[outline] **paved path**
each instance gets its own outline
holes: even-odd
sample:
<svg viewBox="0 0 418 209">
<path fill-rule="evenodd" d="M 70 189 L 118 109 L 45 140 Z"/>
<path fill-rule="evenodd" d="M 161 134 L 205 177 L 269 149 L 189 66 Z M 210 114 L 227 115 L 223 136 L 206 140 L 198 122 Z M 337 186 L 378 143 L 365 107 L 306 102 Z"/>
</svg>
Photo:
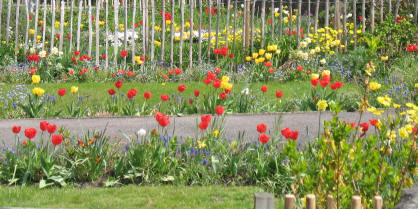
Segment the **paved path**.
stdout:
<svg viewBox="0 0 418 209">
<path fill-rule="evenodd" d="M 258 135 L 256 128 L 257 124 L 264 123 L 268 126 L 268 130 L 272 133 L 274 121 L 282 116 L 280 128 L 288 127 L 292 129 L 300 131 L 299 140 L 303 141 L 309 140 L 317 136 L 319 112 L 302 112 L 300 113 L 291 113 L 257 114 L 253 115 L 247 114 L 227 115 L 225 121 L 225 137 L 228 139 L 237 139 L 239 133 L 245 132 L 245 139 L 250 140 L 257 139 Z M 113 138 L 117 137 L 123 139 L 123 133 L 133 136 L 141 127 L 148 131 L 158 127 L 154 117 L 124 117 L 114 118 L 96 118 L 74 119 L 48 119 L 47 121 L 69 129 L 72 136 L 81 136 L 90 130 L 103 130 L 107 126 L 106 136 L 107 135 Z M 0 144 L 4 143 L 9 146 L 14 143 L 14 137 L 11 128 L 14 125 L 22 126 L 21 136 L 24 137 L 23 132 L 24 128 L 34 127 L 39 130 L 39 123 L 43 119 L 13 119 L 9 120 L 0 120 Z M 194 115 L 195 116 L 170 117 L 169 133 L 171 134 L 175 123 L 175 130 L 174 135 L 179 136 L 195 136 L 197 128 L 197 119 L 200 123 L 200 116 Z M 342 120 L 349 122 L 358 122 L 359 113 L 342 112 L 339 115 Z M 320 120 L 330 120 L 333 116 L 328 112 L 323 112 Z M 369 113 L 363 114 L 362 123 L 376 117 Z"/>
</svg>

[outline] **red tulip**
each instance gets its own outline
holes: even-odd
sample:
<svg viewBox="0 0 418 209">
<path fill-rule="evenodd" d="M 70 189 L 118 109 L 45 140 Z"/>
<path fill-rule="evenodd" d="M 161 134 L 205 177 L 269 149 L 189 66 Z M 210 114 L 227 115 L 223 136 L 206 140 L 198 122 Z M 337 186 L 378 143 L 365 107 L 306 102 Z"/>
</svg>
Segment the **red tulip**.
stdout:
<svg viewBox="0 0 418 209">
<path fill-rule="evenodd" d="M 266 131 L 267 127 L 265 124 L 258 124 L 257 127 L 257 131 L 260 133 L 264 133 Z"/>
<path fill-rule="evenodd" d="M 202 81 L 207 85 L 208 85 L 212 82 L 211 79 L 207 78 L 206 78 Z"/>
<path fill-rule="evenodd" d="M 267 70 L 271 73 L 274 73 L 275 72 L 274 68 L 270 68 Z"/>
<path fill-rule="evenodd" d="M 183 71 L 181 69 L 177 68 L 175 68 L 174 71 L 176 75 L 178 75 Z"/>
<path fill-rule="evenodd" d="M 34 128 L 29 128 L 25 129 L 25 135 L 28 139 L 32 139 L 36 136 L 37 130 Z"/>
<path fill-rule="evenodd" d="M 319 82 L 319 78 L 315 79 L 311 79 L 311 85 L 313 86 L 317 86 L 317 85 Z"/>
<path fill-rule="evenodd" d="M 58 95 L 60 96 L 64 96 L 66 93 L 66 89 L 62 88 L 61 87 L 58 91 Z"/>
<path fill-rule="evenodd" d="M 162 101 L 166 101 L 169 100 L 169 96 L 164 94 L 162 96 L 161 94 L 161 99 Z"/>
<path fill-rule="evenodd" d="M 80 53 L 80 51 L 75 51 L 73 52 L 75 56 L 78 56 Z"/>
<path fill-rule="evenodd" d="M 116 93 L 115 90 L 111 89 L 108 90 L 109 95 L 114 95 Z"/>
<path fill-rule="evenodd" d="M 211 119 L 211 116 L 207 114 L 208 115 L 202 115 L 201 118 L 202 122 L 208 122 L 209 123 Z"/>
<path fill-rule="evenodd" d="M 325 80 L 323 79 L 319 81 L 321 86 L 324 87 L 325 87 L 331 82 L 329 80 Z"/>
<path fill-rule="evenodd" d="M 189 104 L 193 104 L 193 100 L 194 102 L 193 98 L 189 98 Z"/>
<path fill-rule="evenodd" d="M 144 91 L 144 98 L 146 99 L 150 99 L 151 95 L 151 93 L 146 91 L 145 93 Z"/>
<path fill-rule="evenodd" d="M 221 92 L 220 95 L 219 95 L 221 100 L 227 99 L 226 98 L 227 94 L 223 92 Z"/>
<path fill-rule="evenodd" d="M 21 126 L 13 126 L 12 128 L 12 132 L 16 134 L 20 133 L 21 129 Z"/>
<path fill-rule="evenodd" d="M 199 90 L 194 90 L 194 95 L 195 97 L 199 97 L 200 93 Z"/>
<path fill-rule="evenodd" d="M 220 88 L 221 84 L 222 81 L 219 79 L 215 79 L 213 83 L 213 87 L 216 88 Z"/>
<path fill-rule="evenodd" d="M 283 96 L 283 92 L 281 91 L 276 91 L 276 96 L 277 98 L 281 98 Z"/>
<path fill-rule="evenodd" d="M 269 136 L 264 133 L 261 133 L 259 136 L 259 141 L 264 144 L 268 143 L 268 142 L 270 138 Z"/>
<path fill-rule="evenodd" d="M 53 124 L 48 124 L 47 129 L 48 133 L 50 133 L 51 134 L 56 132 L 57 128 L 57 126 Z"/>
<path fill-rule="evenodd" d="M 303 69 L 303 66 L 297 66 L 297 70 L 300 71 L 304 70 Z"/>
<path fill-rule="evenodd" d="M 120 81 L 116 81 L 114 84 L 117 89 L 118 87 L 118 89 L 122 87 L 123 83 Z"/>
<path fill-rule="evenodd" d="M 137 95 L 137 90 L 135 89 L 130 89 L 127 94 L 127 97 L 130 99 Z"/>
<path fill-rule="evenodd" d="M 216 73 L 220 73 L 221 71 L 222 70 L 218 67 L 215 67 L 214 70 Z"/>
<path fill-rule="evenodd" d="M 216 114 L 218 115 L 222 115 L 224 111 L 225 108 L 222 106 L 217 106 L 215 109 Z"/>
<path fill-rule="evenodd" d="M 372 119 L 374 120 L 369 120 L 369 123 L 373 126 L 377 128 L 379 127 L 375 126 L 378 124 L 378 119 Z"/>
<path fill-rule="evenodd" d="M 263 86 L 262 85 L 261 90 L 263 93 L 267 92 L 268 88 L 267 86 Z"/>
<path fill-rule="evenodd" d="M 202 130 L 206 130 L 208 128 L 209 124 L 210 123 L 206 122 L 202 121 L 199 125 L 199 128 Z"/>
<path fill-rule="evenodd" d="M 160 126 L 165 127 L 169 125 L 169 121 L 170 123 L 169 117 L 168 117 L 164 115 L 163 116 L 160 120 L 159 122 Z"/>
<path fill-rule="evenodd" d="M 127 56 L 128 54 L 128 52 L 123 50 L 121 52 L 121 57 L 123 57 L 123 58 Z"/>
<path fill-rule="evenodd" d="M 46 131 L 49 123 L 46 121 L 41 121 L 40 124 L 40 128 L 42 131 Z"/>
<path fill-rule="evenodd" d="M 62 143 L 63 139 L 64 138 L 60 135 L 52 135 L 51 138 L 52 144 L 55 146 L 57 146 Z"/>
<path fill-rule="evenodd" d="M 181 93 L 186 89 L 186 86 L 184 85 L 179 85 L 177 90 Z"/>
<path fill-rule="evenodd" d="M 271 67 L 272 65 L 273 64 L 269 61 L 267 61 L 264 63 L 266 67 Z"/>
</svg>

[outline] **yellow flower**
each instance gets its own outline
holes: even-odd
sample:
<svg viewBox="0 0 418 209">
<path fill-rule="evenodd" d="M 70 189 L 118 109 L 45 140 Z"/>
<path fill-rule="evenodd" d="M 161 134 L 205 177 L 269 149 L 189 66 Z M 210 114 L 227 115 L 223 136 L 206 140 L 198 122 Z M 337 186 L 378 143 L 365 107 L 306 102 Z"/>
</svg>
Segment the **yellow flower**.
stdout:
<svg viewBox="0 0 418 209">
<path fill-rule="evenodd" d="M 206 147 L 206 143 L 203 141 L 198 141 L 198 148 L 201 149 L 205 148 Z"/>
<path fill-rule="evenodd" d="M 272 54 L 270 53 L 266 53 L 265 56 L 266 59 L 269 60 L 272 58 Z"/>
<path fill-rule="evenodd" d="M 320 64 L 325 65 L 326 63 L 326 59 L 325 58 L 320 60 Z"/>
<path fill-rule="evenodd" d="M 386 137 L 391 140 L 391 141 L 396 139 L 396 132 L 392 130 L 388 130 L 386 133 Z"/>
<path fill-rule="evenodd" d="M 398 130 L 400 137 L 404 139 L 409 137 L 409 135 L 407 129 L 404 127 L 400 128 Z"/>
<path fill-rule="evenodd" d="M 275 18 L 279 17 L 280 15 L 280 13 L 279 12 L 275 12 L 274 14 Z"/>
<path fill-rule="evenodd" d="M 265 51 L 264 49 L 259 49 L 259 55 L 263 56 L 264 55 Z"/>
<path fill-rule="evenodd" d="M 135 56 L 134 59 L 136 63 L 140 65 L 144 63 L 142 61 L 140 57 L 141 56 Z"/>
<path fill-rule="evenodd" d="M 394 102 L 393 107 L 396 108 L 400 108 L 402 106 L 398 104 L 396 104 Z"/>
<path fill-rule="evenodd" d="M 160 42 L 156 40 L 154 40 L 154 44 L 157 46 L 161 46 L 161 42 Z"/>
<path fill-rule="evenodd" d="M 381 88 L 381 84 L 380 84 L 376 82 L 370 82 L 369 85 L 369 89 L 375 91 L 373 90 L 377 90 Z"/>
<path fill-rule="evenodd" d="M 71 93 L 75 94 L 76 93 L 78 92 L 78 87 L 76 86 L 72 86 L 71 89 Z"/>
<path fill-rule="evenodd" d="M 30 29 L 29 32 L 30 35 L 34 35 L 35 31 L 34 29 Z"/>
<path fill-rule="evenodd" d="M 213 131 L 214 137 L 218 137 L 219 131 L 217 129 Z"/>
<path fill-rule="evenodd" d="M 375 115 L 380 115 L 385 112 L 383 111 L 385 110 L 378 110 L 374 107 L 369 107 L 371 108 L 367 108 L 367 111 L 371 112 Z"/>
<path fill-rule="evenodd" d="M 382 56 L 381 59 L 383 61 L 387 61 L 388 60 L 388 56 Z"/>
<path fill-rule="evenodd" d="M 171 20 L 166 20 L 166 23 L 167 25 L 171 25 Z"/>
<path fill-rule="evenodd" d="M 103 21 L 99 21 L 99 25 L 102 26 L 106 25 L 105 24 L 105 22 Z"/>
<path fill-rule="evenodd" d="M 392 101 L 392 99 L 387 95 L 384 96 L 386 97 L 380 97 L 382 96 L 377 97 L 377 100 L 378 102 L 386 107 L 389 107 Z"/>
<path fill-rule="evenodd" d="M 319 100 L 317 104 L 318 111 L 319 110 L 325 110 L 328 106 L 328 104 L 326 100 Z"/>
<path fill-rule="evenodd" d="M 333 51 L 329 51 L 329 54 L 332 55 L 336 52 Z"/>
<path fill-rule="evenodd" d="M 36 88 L 32 88 L 34 89 L 32 90 L 35 95 L 40 97 L 44 95 L 45 91 L 44 89 L 38 87 L 34 87 Z"/>
<path fill-rule="evenodd" d="M 41 79 L 40 75 L 32 75 L 32 83 L 34 84 L 38 84 L 39 83 Z"/>
<path fill-rule="evenodd" d="M 355 152 L 354 149 L 350 149 L 349 154 L 350 159 L 353 160 L 355 156 Z"/>
<path fill-rule="evenodd" d="M 319 74 L 313 73 L 311 75 L 311 80 L 315 80 L 319 78 Z"/>
<path fill-rule="evenodd" d="M 160 84 L 163 86 L 165 86 L 167 84 L 164 82 Z"/>
<path fill-rule="evenodd" d="M 328 70 L 323 70 L 321 75 L 323 76 L 321 77 L 330 76 L 330 71 Z"/>
<path fill-rule="evenodd" d="M 246 57 L 246 61 L 248 61 L 248 62 L 252 60 L 252 57 L 248 56 Z"/>
<path fill-rule="evenodd" d="M 222 76 L 221 80 L 223 81 L 221 82 L 229 82 L 229 77 L 227 76 Z"/>
<path fill-rule="evenodd" d="M 260 55 L 257 53 L 252 53 L 253 60 L 254 59 L 255 59 Z"/>
<path fill-rule="evenodd" d="M 278 51 L 277 49 L 275 53 L 277 54 L 275 55 L 279 55 L 281 52 L 281 51 L 279 48 Z"/>
</svg>

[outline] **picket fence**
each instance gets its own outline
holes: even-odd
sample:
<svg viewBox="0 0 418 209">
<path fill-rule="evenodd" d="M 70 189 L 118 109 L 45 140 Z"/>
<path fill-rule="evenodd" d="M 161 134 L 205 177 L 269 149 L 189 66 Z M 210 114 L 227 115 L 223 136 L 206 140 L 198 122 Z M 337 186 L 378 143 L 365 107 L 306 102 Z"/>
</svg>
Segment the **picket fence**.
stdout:
<svg viewBox="0 0 418 209">
<path fill-rule="evenodd" d="M 271 40 L 278 40 L 282 39 L 284 32 L 289 29 L 283 27 L 283 7 L 288 6 L 289 15 L 293 16 L 293 9 L 298 9 L 296 28 L 289 28 L 297 31 L 297 40 L 299 44 L 302 38 L 301 29 L 302 18 L 307 22 L 307 33 L 311 32 L 311 25 L 317 32 L 320 22 L 326 27 L 330 27 L 330 19 L 335 21 L 333 25 L 334 29 L 343 28 L 342 43 L 347 44 L 347 14 L 351 13 L 354 24 L 354 34 L 357 30 L 357 26 L 361 24 L 364 31 L 367 17 L 369 31 L 374 32 L 376 19 L 376 9 L 379 14 L 379 21 L 383 21 L 385 13 L 393 13 L 398 16 L 401 1 L 383 0 L 335 0 L 218 0 L 175 0 L 115 0 L 111 3 L 107 0 L 95 0 L 93 5 L 91 0 L 70 0 L 66 1 L 52 0 L 40 2 L 40 0 L 0 0 L 0 40 L 5 44 L 13 44 L 12 31 L 14 31 L 15 59 L 17 60 L 19 46 L 23 45 L 25 54 L 37 42 L 42 50 L 52 51 L 55 46 L 61 52 L 66 45 L 69 52 L 87 48 L 87 56 L 92 56 L 94 43 L 95 47 L 94 53 L 95 64 L 99 66 L 99 59 L 105 55 L 105 69 L 111 64 L 118 66 L 118 55 L 122 49 L 132 54 L 130 63 L 135 64 L 135 56 L 144 55 L 152 62 L 167 61 L 172 66 L 188 67 L 183 57 L 185 49 L 184 44 L 188 37 L 189 44 L 188 63 L 190 69 L 195 62 L 201 63 L 204 59 L 207 63 L 213 52 L 213 47 L 207 47 L 207 51 L 203 51 L 202 42 L 214 40 L 216 49 L 220 46 L 220 39 L 224 37 L 225 45 L 233 52 L 239 43 L 235 40 L 240 36 L 243 46 L 249 54 L 254 48 L 256 33 L 254 24 L 257 20 L 261 20 L 261 46 L 265 46 L 267 37 Z M 81 40 L 82 16 L 87 12 L 89 20 L 96 17 L 97 21 L 88 21 L 88 41 Z M 172 19 L 181 15 L 180 29 L 179 34 L 175 32 L 174 24 L 168 25 L 163 16 L 169 10 Z M 225 17 L 221 8 L 226 8 L 226 31 L 222 32 L 220 26 L 220 19 Z M 198 20 L 194 19 L 192 15 L 186 24 L 185 19 L 185 9 L 189 9 L 189 14 L 193 14 L 198 9 Z M 70 16 L 68 37 L 64 37 L 64 18 Z M 155 31 L 156 21 L 156 15 L 163 14 L 160 31 Z M 113 42 L 118 44 L 119 40 L 118 34 L 123 34 L 123 44 L 110 46 L 108 37 L 113 37 Z M 26 31 L 20 31 L 20 14 L 25 16 Z M 160 33 L 159 50 L 160 54 L 156 54 L 156 33 Z M 208 27 L 204 31 L 201 26 L 203 18 L 208 18 Z M 174 41 L 179 38 L 179 51 L 174 52 Z M 320 11 L 325 6 L 324 20 L 318 20 Z M 416 23 L 418 13 L 418 0 L 414 1 Z M 241 6 L 244 18 L 240 20 L 236 14 Z M 331 19 L 330 7 L 334 8 L 334 17 L 342 17 L 342 24 L 340 18 Z M 198 29 L 189 31 L 188 36 L 185 28 L 185 24 Z M 128 11 L 132 13 L 132 25 L 128 25 Z M 215 16 L 205 10 L 209 8 L 216 8 Z M 107 23 L 112 21 L 116 24 L 113 29 L 109 28 Z M 136 33 L 142 35 L 138 42 L 133 37 Z M 124 31 L 121 30 L 119 17 L 123 19 Z M 100 20 L 105 22 L 105 29 L 100 29 Z M 4 11 L 7 12 L 6 24 L 2 18 Z M 13 11 L 15 15 L 15 23 L 10 22 Z M 229 33 L 233 33 L 232 44 L 228 39 Z M 180 8 L 180 14 L 174 12 L 177 4 Z M 109 53 L 112 48 L 113 62 L 109 63 L 111 58 Z M 121 64 L 126 67 L 127 63 L 126 57 Z M 361 14 L 357 14 L 357 7 L 361 7 Z M 170 37 L 165 37 L 170 26 Z M 277 24 L 275 14 L 280 13 Z M 59 27 L 56 32 L 56 21 L 59 21 Z M 103 21 L 98 19 L 105 12 Z M 365 17 L 358 24 L 359 16 Z M 105 43 L 100 41 L 100 36 L 104 37 Z M 47 13 L 52 16 L 51 20 L 47 19 Z M 195 40 L 199 46 L 194 50 Z M 109 18 L 113 8 L 113 19 Z M 138 20 L 143 22 L 138 28 Z M 47 28 L 50 33 L 48 38 L 46 32 Z M 165 49 L 169 43 L 170 51 Z M 288 22 L 293 25 L 291 17 Z M 239 35 L 235 32 L 243 30 Z M 38 32 L 42 38 L 38 40 Z M 43 16 L 39 17 L 41 9 Z M 178 55 L 178 61 L 173 58 Z M 353 11 L 346 11 L 350 7 Z M 196 35 L 198 38 L 189 38 Z M 43 22 L 42 28 L 39 22 Z"/>
</svg>

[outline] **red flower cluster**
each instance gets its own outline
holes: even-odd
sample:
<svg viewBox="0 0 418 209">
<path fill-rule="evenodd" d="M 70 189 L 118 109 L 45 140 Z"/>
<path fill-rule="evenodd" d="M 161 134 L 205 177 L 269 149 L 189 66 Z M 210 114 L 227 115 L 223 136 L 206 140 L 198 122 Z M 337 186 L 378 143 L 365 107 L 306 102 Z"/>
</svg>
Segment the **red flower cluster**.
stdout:
<svg viewBox="0 0 418 209">
<path fill-rule="evenodd" d="M 127 94 L 127 96 L 130 100 L 131 99 L 135 96 L 137 95 L 137 90 L 135 89 L 130 89 Z"/>
<path fill-rule="evenodd" d="M 287 139 L 296 140 L 298 137 L 299 136 L 299 132 L 297 131 L 293 131 L 289 128 L 285 128 L 281 130 L 281 134 Z"/>
<path fill-rule="evenodd" d="M 214 54 L 219 55 L 217 54 L 224 56 L 228 56 L 228 48 L 227 46 L 223 46 L 223 47 L 219 49 L 215 49 L 213 50 Z"/>
<path fill-rule="evenodd" d="M 215 10 L 216 12 L 216 8 L 210 8 L 210 13 L 211 11 L 212 15 L 216 15 Z M 209 15 L 209 9 L 205 9 L 207 15 L 208 13 Z"/>
<path fill-rule="evenodd" d="M 125 58 L 128 54 L 128 52 L 123 50 L 122 50 L 120 54 L 122 58 Z"/>
<path fill-rule="evenodd" d="M 222 115 L 225 109 L 223 106 L 217 106 L 215 109 L 215 113 L 218 115 Z"/>
<path fill-rule="evenodd" d="M 297 35 L 297 31 L 296 30 L 290 31 L 291 30 L 286 30 L 286 34 L 289 35 L 290 35 L 291 32 L 292 34 L 293 35 Z M 301 36 L 302 40 L 304 38 L 303 29 L 303 28 L 300 29 Z"/>
<path fill-rule="evenodd" d="M 266 134 L 265 133 L 267 129 L 267 126 L 266 125 L 262 123 L 263 124 L 258 124 L 257 126 L 257 130 L 259 133 L 259 141 L 264 144 L 265 144 L 269 141 L 270 137 Z"/>
<path fill-rule="evenodd" d="M 40 59 L 39 61 L 39 55 L 37 54 L 31 54 L 33 55 L 28 55 L 27 57 L 28 61 L 34 61 L 38 63 L 39 63 Z"/>
<path fill-rule="evenodd" d="M 30 74 L 34 74 L 38 69 L 35 67 L 34 67 L 30 69 L 29 72 Z"/>
<path fill-rule="evenodd" d="M 165 21 L 173 19 L 172 18 L 172 17 L 171 13 L 165 12 L 164 16 L 165 20 Z M 160 11 L 160 15 L 162 16 L 163 15 L 162 11 Z"/>
<path fill-rule="evenodd" d="M 334 90 L 341 88 L 343 85 L 343 83 L 341 82 L 336 81 L 335 83 L 330 85 L 331 89 Z"/>
<path fill-rule="evenodd" d="M 360 136 L 361 137 L 363 137 L 365 135 L 369 128 L 369 124 L 367 123 L 363 123 L 359 124 L 360 127 L 362 132 Z"/>
<path fill-rule="evenodd" d="M 408 45 L 407 47 L 407 51 L 410 52 L 417 51 L 418 49 L 418 45 Z"/>
<path fill-rule="evenodd" d="M 401 24 L 403 20 L 407 19 L 407 16 L 402 16 L 404 17 L 397 17 L 396 19 L 396 23 L 397 23 Z"/>
<path fill-rule="evenodd" d="M 36 135 L 37 131 L 35 128 L 26 128 L 24 132 L 26 137 L 29 139 L 33 139 Z"/>
<path fill-rule="evenodd" d="M 206 130 L 208 128 L 211 118 L 211 116 L 209 115 L 202 115 L 201 118 L 201 123 L 199 124 L 199 128 L 202 130 Z"/>
<path fill-rule="evenodd" d="M 157 112 L 155 116 L 156 119 L 160 126 L 164 127 L 168 126 L 170 121 L 168 116 L 166 116 L 166 115 L 159 112 Z"/>
</svg>

